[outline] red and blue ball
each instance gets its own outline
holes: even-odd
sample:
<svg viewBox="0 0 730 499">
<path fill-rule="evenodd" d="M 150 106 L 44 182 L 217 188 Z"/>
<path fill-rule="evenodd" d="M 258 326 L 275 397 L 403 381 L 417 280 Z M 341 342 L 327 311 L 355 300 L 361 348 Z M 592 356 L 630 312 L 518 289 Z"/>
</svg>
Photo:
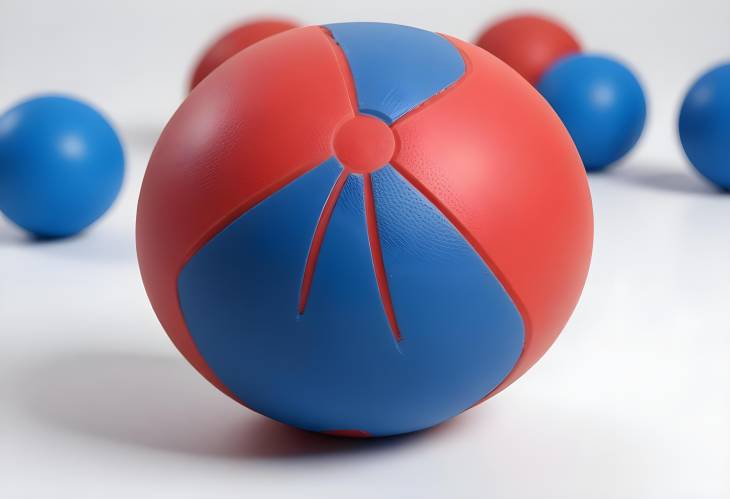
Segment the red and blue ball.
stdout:
<svg viewBox="0 0 730 499">
<path fill-rule="evenodd" d="M 162 324 L 180 351 L 209 381 L 247 407 L 275 419 L 308 430 L 355 436 L 393 435 L 428 428 L 461 413 L 515 381 L 545 353 L 567 321 L 583 288 L 592 248 L 592 207 L 585 174 L 578 152 L 557 115 L 528 82 L 488 52 L 456 39 L 409 27 L 374 23 L 350 23 L 294 29 L 271 37 L 236 54 L 204 79 L 173 116 L 156 145 L 142 186 L 137 219 L 138 257 L 147 293 Z"/>
</svg>

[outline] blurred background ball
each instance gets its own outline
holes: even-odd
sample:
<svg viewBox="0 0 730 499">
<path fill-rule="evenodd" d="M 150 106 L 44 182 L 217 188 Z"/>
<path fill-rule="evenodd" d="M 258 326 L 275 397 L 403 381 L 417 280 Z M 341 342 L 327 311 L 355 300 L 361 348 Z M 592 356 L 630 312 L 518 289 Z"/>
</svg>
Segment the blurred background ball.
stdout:
<svg viewBox="0 0 730 499">
<path fill-rule="evenodd" d="M 255 43 L 275 34 L 297 27 L 297 25 L 289 21 L 276 19 L 262 19 L 241 25 L 225 33 L 208 47 L 199 60 L 195 68 L 190 85 L 190 91 L 212 71 L 229 58 L 242 50 Z"/>
<path fill-rule="evenodd" d="M 684 99 L 679 118 L 679 131 L 682 145 L 689 160 L 704 177 L 723 189 L 730 189 L 730 62 L 716 67 L 702 75 L 692 86 Z"/>
<path fill-rule="evenodd" d="M 643 90 L 635 75 L 625 66 L 616 60 L 603 56 L 578 54 L 562 59 L 549 69 L 539 82 L 537 88 L 557 112 L 570 133 L 579 151 L 585 167 L 589 171 L 601 170 L 626 155 L 638 141 L 642 133 L 646 117 L 646 104 Z"/>
<path fill-rule="evenodd" d="M 534 15 L 521 15 L 505 19 L 489 27 L 478 39 L 476 44 L 496 56 L 509 65 L 535 86 L 546 71 L 558 60 L 568 55 L 579 52 L 581 48 L 579 42 L 567 28 L 556 21 L 542 16 Z"/>
<path fill-rule="evenodd" d="M 124 154 L 119 138 L 111 126 L 101 114 L 86 103 L 65 96 L 41 96 L 20 103 L 0 117 L 0 210 L 17 225 L 40 237 L 60 237 L 76 234 L 101 217 L 112 204 L 120 190 L 124 173 Z"/>
<path fill-rule="evenodd" d="M 154 149 L 141 189 L 137 220 L 137 251 L 145 288 L 160 321 L 181 352 L 212 384 L 253 410 L 300 428 L 344 435 L 389 435 L 425 429 L 463 412 L 516 380 L 548 350 L 571 314 L 585 282 L 592 246 L 592 208 L 585 172 L 568 132 L 536 89 L 493 55 L 469 43 L 415 28 L 381 23 L 347 23 L 294 29 L 269 38 L 241 52 L 199 84 L 171 118 Z"/>
</svg>

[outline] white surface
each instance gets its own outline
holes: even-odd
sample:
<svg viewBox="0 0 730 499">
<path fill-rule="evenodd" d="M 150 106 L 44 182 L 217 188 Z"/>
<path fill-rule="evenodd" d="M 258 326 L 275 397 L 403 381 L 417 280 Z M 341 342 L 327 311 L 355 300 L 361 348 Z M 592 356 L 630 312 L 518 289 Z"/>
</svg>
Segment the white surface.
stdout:
<svg viewBox="0 0 730 499">
<path fill-rule="evenodd" d="M 534 369 L 497 398 L 437 429 L 412 436 L 373 442 L 344 441 L 291 430 L 241 408 L 207 384 L 177 354 L 157 322 L 144 294 L 134 256 L 133 219 L 140 179 L 157 132 L 180 98 L 192 54 L 217 29 L 247 12 L 233 3 L 143 6 L 141 2 L 120 5 L 97 2 L 3 2 L 0 29 L 1 102 L 14 100 L 37 88 L 71 90 L 102 105 L 119 123 L 129 151 L 129 171 L 121 199 L 103 221 L 80 237 L 64 241 L 34 243 L 3 220 L 0 225 L 0 498 L 168 497 L 435 498 L 456 497 L 531 498 L 718 498 L 730 498 L 730 197 L 717 194 L 694 175 L 681 156 L 674 137 L 674 115 L 681 92 L 700 68 L 730 53 L 728 2 L 659 2 L 559 3 L 552 11 L 567 17 L 590 45 L 614 49 L 642 69 L 655 117 L 637 153 L 610 173 L 591 177 L 596 219 L 595 255 L 584 297 L 560 340 Z M 370 0 L 360 7 L 288 2 L 294 16 L 313 23 L 351 17 L 409 22 L 469 38 L 493 13 L 504 11 L 509 3 L 451 2 L 453 15 L 445 16 L 442 3 L 424 3 L 422 8 Z M 61 54 L 78 56 L 72 70 Z"/>
</svg>

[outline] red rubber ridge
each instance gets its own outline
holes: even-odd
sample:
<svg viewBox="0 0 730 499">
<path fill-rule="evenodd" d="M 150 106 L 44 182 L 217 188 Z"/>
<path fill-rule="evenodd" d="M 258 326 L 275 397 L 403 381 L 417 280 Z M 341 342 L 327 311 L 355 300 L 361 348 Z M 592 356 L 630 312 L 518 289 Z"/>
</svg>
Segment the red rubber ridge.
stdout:
<svg viewBox="0 0 730 499">
<path fill-rule="evenodd" d="M 325 34 L 330 43 L 330 47 L 337 63 L 342 80 L 346 88 L 348 97 L 354 114 L 359 114 L 359 108 L 356 89 L 349 62 L 341 47 L 331 32 L 325 27 L 320 26 L 321 31 Z"/>
<path fill-rule="evenodd" d="M 463 74 L 455 81 L 419 104 L 415 107 L 404 114 L 391 123 L 391 128 L 404 121 L 410 117 L 418 114 L 423 109 L 442 98 L 453 90 L 459 87 L 462 82 L 466 80 L 467 76 L 472 72 L 472 66 L 471 62 L 465 53 L 462 52 L 452 41 L 449 36 L 439 33 L 435 33 L 439 36 L 447 40 L 459 53 L 464 63 L 465 68 Z"/>
<path fill-rule="evenodd" d="M 304 312 L 310 291 L 314 273 L 324 237 L 335 207 L 337 201 L 349 174 L 344 169 L 337 179 L 326 201 L 317 224 L 307 258 L 303 275 L 298 306 L 298 312 L 301 316 Z"/>
</svg>

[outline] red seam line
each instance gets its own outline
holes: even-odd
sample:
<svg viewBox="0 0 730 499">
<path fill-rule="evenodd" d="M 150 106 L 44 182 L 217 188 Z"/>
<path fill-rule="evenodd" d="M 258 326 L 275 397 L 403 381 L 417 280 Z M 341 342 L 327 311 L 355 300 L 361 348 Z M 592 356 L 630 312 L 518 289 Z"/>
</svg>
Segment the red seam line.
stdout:
<svg viewBox="0 0 730 499">
<path fill-rule="evenodd" d="M 224 228 L 239 217 L 266 199 L 273 194 L 277 192 L 323 163 L 327 158 L 306 165 L 283 178 L 279 181 L 275 182 L 253 194 L 230 210 L 212 224 L 209 229 L 204 232 L 202 236 L 195 241 L 184 254 L 182 261 L 178 269 L 178 273 L 183 269 L 190 259 L 212 239 L 217 234 Z"/>
<path fill-rule="evenodd" d="M 397 342 L 400 342 L 402 338 L 396 319 L 386 275 L 381 246 L 378 232 L 371 176 L 370 174 L 364 174 L 364 191 L 367 231 L 370 244 L 372 259 L 376 280 L 380 295 L 382 304 L 394 337 Z"/>
<path fill-rule="evenodd" d="M 529 341 L 529 333 L 531 329 L 529 318 L 526 308 L 514 289 L 509 283 L 505 275 L 478 242 L 460 221 L 421 183 L 412 175 L 395 161 L 391 160 L 390 165 L 400 174 L 419 192 L 437 208 L 440 212 L 456 229 L 482 259 L 491 272 L 494 274 L 498 281 L 505 289 L 520 314 L 523 321 L 524 329 L 524 335 L 523 352 Z"/>
<path fill-rule="evenodd" d="M 461 85 L 472 71 L 472 64 L 466 53 L 465 53 L 456 45 L 451 37 L 438 33 L 436 34 L 446 39 L 457 51 L 460 55 L 464 63 L 464 73 L 455 81 L 421 103 L 400 117 L 391 124 L 391 128 L 410 118 L 415 115 L 419 114 L 422 110 L 450 93 Z"/>
<path fill-rule="evenodd" d="M 351 69 L 346 56 L 342 48 L 339 44 L 330 30 L 325 27 L 320 26 L 321 31 L 324 33 L 330 42 L 330 47 L 336 60 L 339 72 L 346 89 L 347 93 L 353 112 L 355 115 L 359 114 L 359 108 L 356 89 Z"/>
<path fill-rule="evenodd" d="M 252 196 L 249 200 L 234 208 L 214 223 L 186 252 L 177 272 L 181 271 L 193 255 L 197 253 L 208 241 L 231 221 L 291 182 L 319 165 L 328 158 L 310 164 L 257 193 Z M 319 26 L 320 30 L 327 39 L 343 82 L 345 84 L 347 96 L 354 114 L 359 114 L 356 90 L 352 73 L 346 56 L 329 29 L 323 26 Z M 330 155 L 334 155 L 332 150 Z"/>
<path fill-rule="evenodd" d="M 337 179 L 326 201 L 317 224 L 310 247 L 305 266 L 300 293 L 298 305 L 298 314 L 303 314 L 306 307 L 317 262 L 326 231 L 337 201 L 349 174 L 346 170 L 343 170 Z"/>
</svg>

